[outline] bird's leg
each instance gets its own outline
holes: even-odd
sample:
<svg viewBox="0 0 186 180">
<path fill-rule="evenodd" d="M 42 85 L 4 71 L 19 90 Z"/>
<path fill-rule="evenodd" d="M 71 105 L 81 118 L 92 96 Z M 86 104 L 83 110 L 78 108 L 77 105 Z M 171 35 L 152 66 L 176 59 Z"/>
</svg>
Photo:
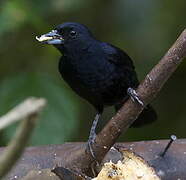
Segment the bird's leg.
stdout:
<svg viewBox="0 0 186 180">
<path fill-rule="evenodd" d="M 92 124 L 89 136 L 88 143 L 88 147 L 93 158 L 96 160 L 96 158 L 92 148 L 92 144 L 95 142 L 96 134 L 96 129 L 99 119 L 101 115 L 100 113 L 97 113 Z"/>
<path fill-rule="evenodd" d="M 135 103 L 135 100 L 137 102 L 142 106 L 144 106 L 144 104 L 140 99 L 138 95 L 134 89 L 129 87 L 127 90 L 127 93 Z"/>
</svg>

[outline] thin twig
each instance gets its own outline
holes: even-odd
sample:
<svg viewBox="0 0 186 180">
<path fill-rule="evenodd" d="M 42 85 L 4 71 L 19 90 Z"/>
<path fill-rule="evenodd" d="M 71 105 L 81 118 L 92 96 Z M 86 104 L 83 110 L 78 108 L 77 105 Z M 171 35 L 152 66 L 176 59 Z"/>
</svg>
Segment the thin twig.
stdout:
<svg viewBox="0 0 186 180">
<path fill-rule="evenodd" d="M 0 158 L 0 179 L 11 169 L 14 164 L 18 159 L 22 153 L 27 143 L 33 129 L 35 125 L 35 122 L 38 116 L 38 114 L 46 104 L 46 103 L 45 99 L 43 99 L 29 98 L 21 104 L 16 107 L 6 115 L 2 118 L 7 120 L 9 122 L 13 122 L 19 118 L 23 119 L 24 118 L 25 119 L 20 125 L 16 131 L 16 133 L 14 137 L 4 151 Z M 12 116 L 15 115 L 14 117 Z"/>
<path fill-rule="evenodd" d="M 7 114 L 1 117 L 0 118 L 0 130 L 4 129 L 5 128 L 11 124 L 20 120 L 24 119 L 30 115 L 34 113 L 36 113 L 40 111 L 43 107 L 45 103 L 45 100 L 43 99 L 37 99 L 32 97 L 25 100 L 25 101 L 18 105 L 7 113 Z"/>
</svg>

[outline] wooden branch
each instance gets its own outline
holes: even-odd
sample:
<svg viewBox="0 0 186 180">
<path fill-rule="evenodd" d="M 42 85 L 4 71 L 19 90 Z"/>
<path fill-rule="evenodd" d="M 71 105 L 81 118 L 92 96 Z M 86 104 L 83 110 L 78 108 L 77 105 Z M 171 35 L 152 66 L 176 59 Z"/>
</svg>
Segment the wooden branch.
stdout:
<svg viewBox="0 0 186 180">
<path fill-rule="evenodd" d="M 176 69 L 181 62 L 184 57 L 186 57 L 186 31 L 185 29 L 174 44 L 160 61 L 151 71 L 146 77 L 142 83 L 141 82 L 138 88 L 137 87 L 137 92 L 140 98 L 144 103 L 146 105 L 150 103 L 156 96 L 164 84 L 171 75 Z M 123 106 L 118 113 L 114 116 L 97 136 L 95 145 L 93 143 L 93 149 L 98 160 L 100 163 L 106 154 L 116 141 L 120 134 L 125 132 L 129 127 L 136 119 L 140 113 L 143 109 L 142 106 L 134 102 L 130 99 L 123 105 Z M 69 164 L 66 166 L 81 172 L 90 174 L 90 167 L 93 161 L 93 159 L 89 152 L 87 152 L 85 148 L 76 152 L 73 156 L 69 157 Z"/>
<path fill-rule="evenodd" d="M 10 124 L 11 123 L 16 121 L 20 119 L 25 119 L 20 125 L 16 131 L 15 135 L 9 144 L 5 149 L 3 153 L 0 157 L 0 179 L 9 171 L 18 159 L 22 153 L 30 137 L 32 131 L 35 126 L 35 122 L 38 116 L 38 114 L 46 104 L 46 103 L 45 99 L 43 99 L 29 98 L 19 105 L 17 106 L 12 110 L 0 119 L 0 127 L 3 128 Z"/>
<path fill-rule="evenodd" d="M 137 89 L 137 92 L 141 100 L 147 105 L 155 98 L 157 94 L 161 89 L 164 84 L 176 69 L 181 62 L 184 57 L 186 57 L 186 30 L 184 30 L 177 40 L 165 55 L 160 61 L 147 75 L 143 82 L 142 81 Z M 124 105 L 118 113 L 113 117 L 96 138 L 96 142 L 94 150 L 95 151 L 99 161 L 101 161 L 107 152 L 112 146 L 116 141 L 118 137 L 121 133 L 125 133 L 129 127 L 136 119 L 140 113 L 143 109 L 143 107 L 129 99 Z"/>
</svg>

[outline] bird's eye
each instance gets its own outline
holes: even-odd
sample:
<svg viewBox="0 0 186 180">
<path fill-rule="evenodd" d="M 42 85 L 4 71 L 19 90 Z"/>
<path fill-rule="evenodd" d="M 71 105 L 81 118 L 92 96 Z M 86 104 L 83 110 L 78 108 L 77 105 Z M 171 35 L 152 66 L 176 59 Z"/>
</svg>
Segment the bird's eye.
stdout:
<svg viewBox="0 0 186 180">
<path fill-rule="evenodd" d="M 71 32 L 70 30 L 70 35 L 71 37 L 75 37 L 77 33 L 75 32 L 77 31 L 72 30 Z"/>
</svg>

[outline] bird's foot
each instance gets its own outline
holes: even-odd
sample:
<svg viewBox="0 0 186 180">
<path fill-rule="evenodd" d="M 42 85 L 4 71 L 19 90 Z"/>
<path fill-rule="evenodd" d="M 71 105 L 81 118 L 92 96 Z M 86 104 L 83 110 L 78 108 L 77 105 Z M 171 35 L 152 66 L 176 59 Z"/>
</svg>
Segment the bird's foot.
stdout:
<svg viewBox="0 0 186 180">
<path fill-rule="evenodd" d="M 94 160 L 97 162 L 95 154 L 93 150 L 92 146 L 95 142 L 96 136 L 96 132 L 95 134 L 96 130 L 96 127 L 98 122 L 101 115 L 102 114 L 97 113 L 99 114 L 96 114 L 95 118 L 92 124 L 92 127 L 91 128 L 89 137 L 88 142 L 88 148 Z"/>
<path fill-rule="evenodd" d="M 96 157 L 94 152 L 92 146 L 95 142 L 96 136 L 96 132 L 94 135 L 93 133 L 90 137 L 89 135 L 89 139 L 87 143 L 88 144 L 88 148 L 91 154 L 91 155 L 96 162 Z"/>
<path fill-rule="evenodd" d="M 90 152 L 91 155 L 94 160 L 91 164 L 91 170 L 94 177 L 96 177 L 97 173 L 95 167 L 100 165 L 96 158 L 95 154 L 93 150 L 92 146 L 95 142 L 96 136 L 96 132 L 93 136 L 89 136 L 89 139 L 87 143 L 87 147 Z"/>
<path fill-rule="evenodd" d="M 141 106 L 144 106 L 144 104 L 140 99 L 137 93 L 134 89 L 129 87 L 127 90 L 128 95 L 129 95 L 134 102 L 138 102 Z"/>
</svg>

